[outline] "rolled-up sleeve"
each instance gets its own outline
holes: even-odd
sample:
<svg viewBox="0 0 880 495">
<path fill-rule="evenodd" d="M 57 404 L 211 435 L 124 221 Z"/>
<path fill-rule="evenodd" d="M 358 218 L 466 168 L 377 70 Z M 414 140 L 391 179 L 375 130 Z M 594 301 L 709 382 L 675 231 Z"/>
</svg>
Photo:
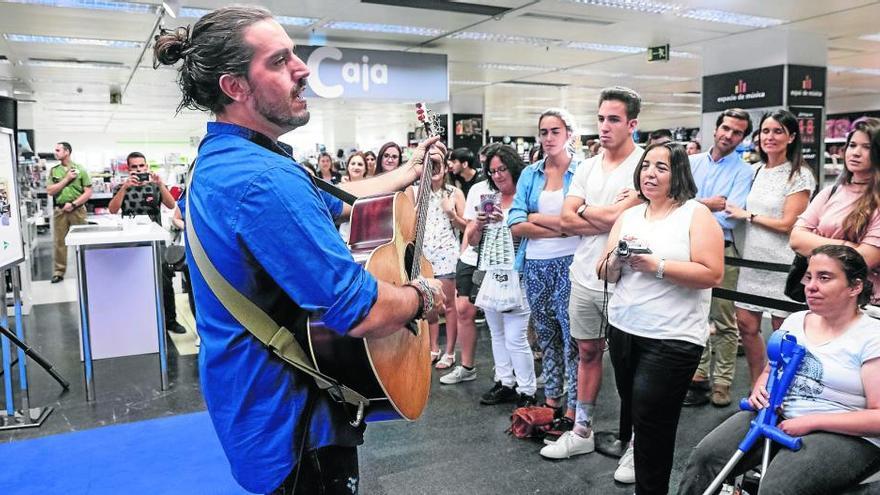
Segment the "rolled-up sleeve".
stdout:
<svg viewBox="0 0 880 495">
<path fill-rule="evenodd" d="M 512 226 L 527 221 L 528 215 L 528 199 L 533 181 L 532 176 L 535 173 L 533 167 L 529 166 L 522 173 L 517 184 L 517 188 L 514 199 L 508 214 L 508 226 Z"/>
<path fill-rule="evenodd" d="M 378 297 L 378 284 L 375 278 L 355 262 L 334 226 L 331 216 L 341 211 L 341 203 L 318 192 L 303 171 L 288 168 L 276 167 L 261 174 L 251 183 L 240 206 L 240 218 L 250 219 L 247 225 L 237 225 L 236 230 L 240 238 L 261 266 L 298 306 L 319 317 L 326 326 L 343 335 L 366 317 Z"/>
</svg>

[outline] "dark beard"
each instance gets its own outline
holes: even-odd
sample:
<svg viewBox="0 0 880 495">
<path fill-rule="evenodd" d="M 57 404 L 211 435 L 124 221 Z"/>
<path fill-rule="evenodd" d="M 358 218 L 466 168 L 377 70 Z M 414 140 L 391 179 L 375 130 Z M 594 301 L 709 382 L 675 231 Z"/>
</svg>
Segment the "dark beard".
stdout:
<svg viewBox="0 0 880 495">
<path fill-rule="evenodd" d="M 265 118 L 270 122 L 285 129 L 292 130 L 302 126 L 308 123 L 310 119 L 310 112 L 306 110 L 299 114 L 292 114 L 286 101 L 282 104 L 268 104 L 260 98 L 256 98 L 256 110 Z"/>
</svg>

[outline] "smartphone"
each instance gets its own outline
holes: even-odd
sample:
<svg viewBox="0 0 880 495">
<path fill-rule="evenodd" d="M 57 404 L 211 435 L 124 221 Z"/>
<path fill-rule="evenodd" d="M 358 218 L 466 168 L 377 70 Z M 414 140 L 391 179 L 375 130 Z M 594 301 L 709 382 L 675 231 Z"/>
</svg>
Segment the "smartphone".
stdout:
<svg viewBox="0 0 880 495">
<path fill-rule="evenodd" d="M 491 215 L 494 211 L 496 205 L 500 203 L 500 196 L 496 193 L 489 194 L 481 194 L 480 210 L 487 215 Z"/>
<path fill-rule="evenodd" d="M 141 183 L 145 183 L 150 181 L 150 174 L 148 173 L 136 173 L 135 175 Z"/>
</svg>

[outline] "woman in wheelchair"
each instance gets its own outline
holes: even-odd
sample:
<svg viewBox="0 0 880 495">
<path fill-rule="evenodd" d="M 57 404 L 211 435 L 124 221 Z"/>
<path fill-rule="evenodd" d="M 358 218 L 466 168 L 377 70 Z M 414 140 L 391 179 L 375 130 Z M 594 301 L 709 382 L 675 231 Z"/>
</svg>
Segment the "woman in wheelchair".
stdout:
<svg viewBox="0 0 880 495">
<path fill-rule="evenodd" d="M 759 494 L 837 494 L 853 487 L 880 468 L 880 321 L 872 319 L 861 311 L 872 293 L 866 263 L 859 253 L 850 247 L 839 245 L 824 245 L 813 250 L 804 281 L 808 310 L 792 314 L 783 323 L 780 329 L 790 332 L 807 351 L 784 399 L 778 427 L 787 434 L 802 438 L 802 448 L 795 452 L 773 445 L 771 462 L 762 477 Z M 742 411 L 733 415 L 707 435 L 694 449 L 682 478 L 679 494 L 702 494 L 725 465 L 750 427 L 755 412 Z M 757 381 L 748 400 L 756 410 L 768 406 L 769 394 L 765 387 L 769 371 L 769 365 Z M 760 464 L 763 442 L 757 442 L 735 467 L 731 476 L 739 475 Z"/>
</svg>

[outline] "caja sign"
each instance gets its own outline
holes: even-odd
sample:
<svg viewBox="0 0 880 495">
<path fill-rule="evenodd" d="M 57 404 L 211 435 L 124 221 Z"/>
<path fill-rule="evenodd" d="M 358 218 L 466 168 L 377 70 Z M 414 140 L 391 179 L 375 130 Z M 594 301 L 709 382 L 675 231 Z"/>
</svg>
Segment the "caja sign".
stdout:
<svg viewBox="0 0 880 495">
<path fill-rule="evenodd" d="M 308 65 L 310 73 L 306 95 L 332 99 L 337 98 L 382 100 L 427 101 L 448 101 L 448 76 L 446 55 L 340 48 L 328 46 L 298 46 L 295 50 L 296 55 Z"/>
</svg>

